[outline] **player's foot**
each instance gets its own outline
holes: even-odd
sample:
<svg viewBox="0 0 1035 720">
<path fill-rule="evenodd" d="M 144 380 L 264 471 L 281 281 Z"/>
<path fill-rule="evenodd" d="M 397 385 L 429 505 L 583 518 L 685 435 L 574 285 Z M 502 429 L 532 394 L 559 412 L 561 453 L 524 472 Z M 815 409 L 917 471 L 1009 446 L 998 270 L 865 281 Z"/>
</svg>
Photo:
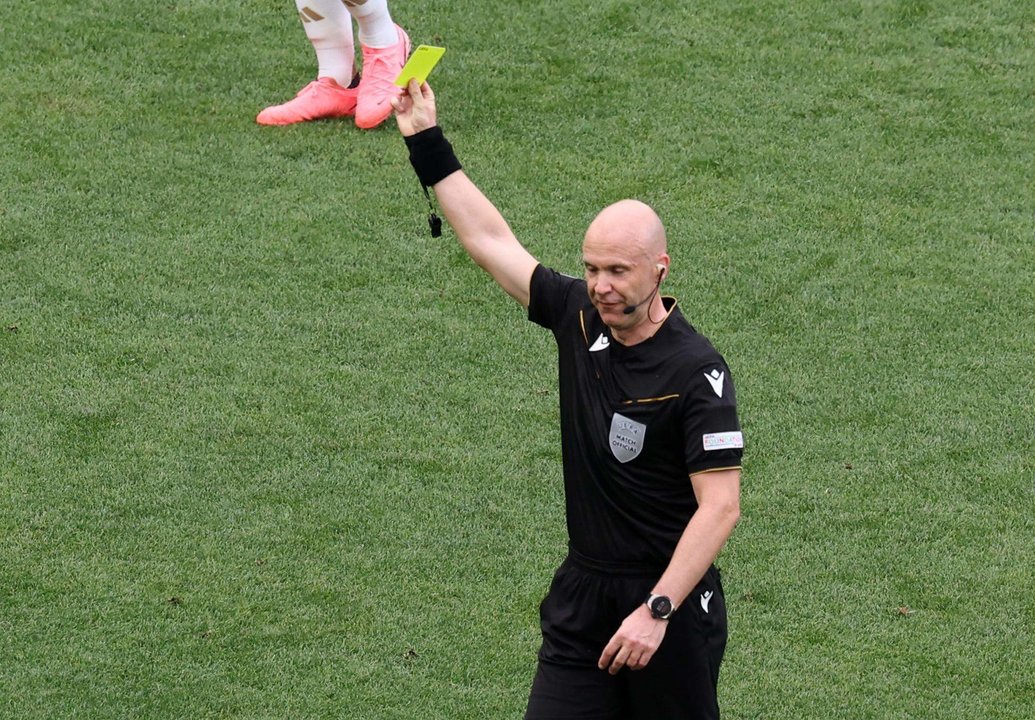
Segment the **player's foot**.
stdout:
<svg viewBox="0 0 1035 720">
<path fill-rule="evenodd" d="M 362 78 L 359 84 L 358 102 L 355 114 L 356 126 L 365 129 L 375 128 L 390 116 L 393 110 L 391 100 L 402 93 L 402 88 L 397 87 L 394 83 L 407 59 L 410 51 L 410 39 L 404 30 L 396 24 L 398 40 L 396 44 L 386 48 L 371 48 L 361 44 L 363 63 Z"/>
<path fill-rule="evenodd" d="M 265 108 L 256 118 L 257 123 L 264 125 L 285 125 L 319 119 L 351 116 L 356 112 L 358 89 L 356 79 L 348 89 L 342 86 L 331 77 L 321 77 L 302 88 L 293 99 L 283 104 Z"/>
</svg>

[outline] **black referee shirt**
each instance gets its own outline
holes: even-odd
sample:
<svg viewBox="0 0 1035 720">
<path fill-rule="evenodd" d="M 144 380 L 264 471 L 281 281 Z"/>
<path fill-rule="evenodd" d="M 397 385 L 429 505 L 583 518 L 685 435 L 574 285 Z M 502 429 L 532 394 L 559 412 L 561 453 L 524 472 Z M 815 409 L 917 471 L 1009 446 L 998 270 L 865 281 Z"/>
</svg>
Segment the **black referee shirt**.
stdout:
<svg viewBox="0 0 1035 720">
<path fill-rule="evenodd" d="M 530 287 L 529 320 L 553 331 L 558 346 L 561 431 L 569 546 L 580 555 L 604 564 L 660 571 L 666 567 L 697 505 L 689 475 L 702 471 L 740 467 L 743 446 L 730 370 L 710 342 L 688 323 L 671 298 L 662 298 L 671 312 L 652 338 L 628 348 L 615 341 L 589 300 L 586 283 L 539 265 L 534 271 Z"/>
</svg>

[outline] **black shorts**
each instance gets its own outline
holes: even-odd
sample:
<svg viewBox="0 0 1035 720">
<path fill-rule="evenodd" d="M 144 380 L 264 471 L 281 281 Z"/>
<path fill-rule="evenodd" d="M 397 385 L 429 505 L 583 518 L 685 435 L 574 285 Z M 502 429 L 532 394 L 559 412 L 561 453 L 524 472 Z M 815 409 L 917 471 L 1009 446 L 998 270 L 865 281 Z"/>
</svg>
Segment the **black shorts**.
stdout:
<svg viewBox="0 0 1035 720">
<path fill-rule="evenodd" d="M 661 645 L 646 667 L 635 671 L 624 669 L 614 676 L 596 666 L 602 651 L 627 616 L 642 604 L 660 575 L 660 570 L 647 573 L 603 567 L 569 555 L 556 573 L 548 594 L 539 608 L 543 640 L 525 719 L 532 720 L 713 720 L 720 717 L 716 694 L 720 663 L 725 650 L 727 634 L 726 609 L 718 570 L 712 567 L 671 618 Z"/>
</svg>

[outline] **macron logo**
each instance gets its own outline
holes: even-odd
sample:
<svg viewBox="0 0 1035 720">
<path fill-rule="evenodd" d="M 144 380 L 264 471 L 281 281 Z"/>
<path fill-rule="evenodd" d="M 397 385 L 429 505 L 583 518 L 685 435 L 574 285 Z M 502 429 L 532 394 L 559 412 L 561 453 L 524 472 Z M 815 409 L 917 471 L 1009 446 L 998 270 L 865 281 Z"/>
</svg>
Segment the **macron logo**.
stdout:
<svg viewBox="0 0 1035 720">
<path fill-rule="evenodd" d="M 595 352 L 607 349 L 609 346 L 609 340 L 602 332 L 601 334 L 589 349 L 590 352 Z"/>
<path fill-rule="evenodd" d="M 709 613 L 709 604 L 711 599 L 713 595 L 713 591 L 704 591 L 700 598 L 700 603 L 702 608 L 705 613 Z"/>
<path fill-rule="evenodd" d="M 724 372 L 720 372 L 718 369 L 714 369 L 709 373 L 705 373 L 705 377 L 708 381 L 716 395 L 721 398 L 723 393 L 724 376 Z"/>
</svg>

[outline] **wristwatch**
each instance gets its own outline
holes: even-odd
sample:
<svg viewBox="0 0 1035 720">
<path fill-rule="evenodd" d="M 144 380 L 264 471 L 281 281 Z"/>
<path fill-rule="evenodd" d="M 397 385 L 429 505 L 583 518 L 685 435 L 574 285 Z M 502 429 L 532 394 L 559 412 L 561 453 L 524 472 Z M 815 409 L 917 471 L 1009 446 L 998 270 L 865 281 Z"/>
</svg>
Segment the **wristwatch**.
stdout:
<svg viewBox="0 0 1035 720">
<path fill-rule="evenodd" d="M 651 593 L 645 601 L 651 615 L 655 619 L 668 620 L 674 614 L 675 609 L 671 601 L 667 596 L 661 595 L 656 595 Z"/>
</svg>

